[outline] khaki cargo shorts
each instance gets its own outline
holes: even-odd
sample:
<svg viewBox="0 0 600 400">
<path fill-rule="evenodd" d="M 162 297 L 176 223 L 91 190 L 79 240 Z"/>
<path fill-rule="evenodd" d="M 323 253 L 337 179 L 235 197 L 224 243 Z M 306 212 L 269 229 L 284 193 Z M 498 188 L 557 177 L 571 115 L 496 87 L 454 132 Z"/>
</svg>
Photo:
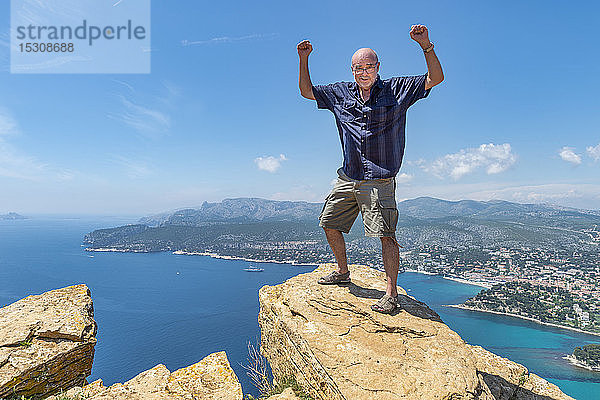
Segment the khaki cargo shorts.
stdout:
<svg viewBox="0 0 600 400">
<path fill-rule="evenodd" d="M 375 237 L 394 237 L 398 218 L 398 211 L 396 207 L 395 194 L 396 185 L 395 178 L 390 178 L 370 180 L 353 180 L 345 175 L 341 168 L 338 171 L 338 178 L 331 193 L 327 197 L 319 218 L 321 227 L 348 233 L 360 211 L 362 216 L 366 236 Z"/>
</svg>

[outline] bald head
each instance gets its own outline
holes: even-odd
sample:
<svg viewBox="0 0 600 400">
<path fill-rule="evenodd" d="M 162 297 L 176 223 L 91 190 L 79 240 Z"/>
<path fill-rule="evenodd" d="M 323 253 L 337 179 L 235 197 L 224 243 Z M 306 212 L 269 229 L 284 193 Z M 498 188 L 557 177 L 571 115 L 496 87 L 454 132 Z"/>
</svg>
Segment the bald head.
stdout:
<svg viewBox="0 0 600 400">
<path fill-rule="evenodd" d="M 351 64 L 351 68 L 353 72 L 355 80 L 360 88 L 365 91 L 369 91 L 377 79 L 379 70 L 379 64 L 377 55 L 371 48 L 362 48 L 357 50 L 352 57 Z"/>
<path fill-rule="evenodd" d="M 353 55 L 351 61 L 352 65 L 363 64 L 374 64 L 378 62 L 378 58 L 376 52 L 369 48 L 361 48 L 356 51 Z"/>
</svg>

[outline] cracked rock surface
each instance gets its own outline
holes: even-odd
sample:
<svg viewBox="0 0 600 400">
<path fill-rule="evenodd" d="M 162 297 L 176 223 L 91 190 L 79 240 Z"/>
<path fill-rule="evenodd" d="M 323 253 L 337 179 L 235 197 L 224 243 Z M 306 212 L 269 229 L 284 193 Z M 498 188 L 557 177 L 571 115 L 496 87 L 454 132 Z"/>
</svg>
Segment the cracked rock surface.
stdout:
<svg viewBox="0 0 600 400">
<path fill-rule="evenodd" d="M 261 329 L 261 352 L 267 357 L 276 380 L 292 377 L 315 399 L 325 400 L 444 399 L 520 399 L 548 400 L 553 399 L 570 399 L 555 386 L 527 371 L 523 366 L 488 352 L 482 348 L 468 345 L 458 335 L 442 322 L 439 316 L 425 304 L 407 295 L 403 288 L 398 288 L 400 306 L 391 316 L 371 311 L 370 306 L 385 294 L 385 274 L 364 266 L 350 265 L 352 283 L 343 285 L 320 285 L 316 283 L 319 277 L 328 274 L 335 266 L 331 264 L 324 264 L 311 273 L 298 275 L 277 286 L 264 286 L 259 293 L 260 306 L 259 321 Z"/>
<path fill-rule="evenodd" d="M 151 369 L 141 373 L 125 383 L 118 383 L 106 388 L 100 379 L 86 386 L 73 388 L 66 392 L 66 396 L 76 399 L 99 400 L 235 400 L 242 400 L 242 388 L 228 361 L 225 352 L 217 352 L 209 355 L 197 363 L 171 373 L 164 365 L 160 364 Z M 48 397 L 48 400 L 60 400 L 60 396 Z"/>
<path fill-rule="evenodd" d="M 0 309 L 0 398 L 12 396 L 18 397 L 22 396 L 40 398 L 61 390 L 85 383 L 85 378 L 91 374 L 97 327 L 93 317 L 93 305 L 88 286 L 81 284 L 27 297 Z"/>
</svg>

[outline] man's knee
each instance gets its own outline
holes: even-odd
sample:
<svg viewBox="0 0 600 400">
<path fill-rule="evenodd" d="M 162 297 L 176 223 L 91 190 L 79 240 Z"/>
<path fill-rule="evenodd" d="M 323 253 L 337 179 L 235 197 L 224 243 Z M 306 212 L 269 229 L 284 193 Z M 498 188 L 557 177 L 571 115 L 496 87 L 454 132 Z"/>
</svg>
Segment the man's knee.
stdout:
<svg viewBox="0 0 600 400">
<path fill-rule="evenodd" d="M 336 229 L 328 228 L 323 227 L 323 229 L 327 238 L 333 238 L 337 239 L 342 238 L 343 240 L 343 236 L 342 231 Z"/>
<path fill-rule="evenodd" d="M 382 245 L 382 247 L 386 247 L 391 246 L 398 248 L 399 246 L 395 238 L 396 237 L 387 236 L 383 236 L 385 237 L 380 237 Z"/>
</svg>

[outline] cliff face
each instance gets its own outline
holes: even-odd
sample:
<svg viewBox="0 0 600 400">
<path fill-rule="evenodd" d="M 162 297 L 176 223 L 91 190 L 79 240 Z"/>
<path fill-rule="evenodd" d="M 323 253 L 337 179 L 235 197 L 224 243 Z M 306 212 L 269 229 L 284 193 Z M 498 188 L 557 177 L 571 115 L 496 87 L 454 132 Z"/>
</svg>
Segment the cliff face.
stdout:
<svg viewBox="0 0 600 400">
<path fill-rule="evenodd" d="M 61 389 L 84 384 L 86 376 L 90 376 L 94 354 L 95 338 L 97 328 L 93 316 L 93 306 L 89 290 L 86 285 L 76 285 L 25 298 L 0 309 L 0 398 L 11 396 L 46 396 Z"/>
<path fill-rule="evenodd" d="M 86 385 L 86 378 L 91 373 L 97 327 L 93 317 L 93 306 L 89 289 L 84 285 L 76 285 L 25 298 L 0 309 L 0 399 L 26 397 L 34 399 L 61 400 L 66 396 L 73 399 L 106 400 L 243 400 L 242 388 L 224 352 L 213 353 L 195 364 L 178 370 L 172 373 L 162 364 L 141 373 L 127 382 L 105 387 L 101 379 Z M 270 399 L 291 400 L 296 399 L 292 391 L 287 391 Z"/>
<path fill-rule="evenodd" d="M 83 398 L 89 400 L 235 400 L 242 400 L 242 387 L 230 366 L 224 351 L 211 354 L 195 364 L 171 373 L 164 365 L 160 364 L 149 370 L 145 371 L 123 384 L 118 383 L 108 387 L 103 386 L 102 381 L 98 380 L 86 386 L 73 388 L 65 393 L 70 398 Z M 60 396 L 53 396 L 46 400 L 60 400 Z"/>
<path fill-rule="evenodd" d="M 261 350 L 268 360 L 276 378 L 294 377 L 309 395 L 320 400 L 455 399 L 571 399 L 554 385 L 531 373 L 523 366 L 493 354 L 480 347 L 467 345 L 458 335 L 445 325 L 434 311 L 407 295 L 403 289 L 399 288 L 401 307 L 392 315 L 384 315 L 371 311 L 370 305 L 385 293 L 385 277 L 383 273 L 363 266 L 351 266 L 352 283 L 344 286 L 323 286 L 316 283 L 317 279 L 331 270 L 334 265 L 321 265 L 316 271 L 294 277 L 280 285 L 262 287 L 259 294 L 260 302 Z"/>
</svg>

